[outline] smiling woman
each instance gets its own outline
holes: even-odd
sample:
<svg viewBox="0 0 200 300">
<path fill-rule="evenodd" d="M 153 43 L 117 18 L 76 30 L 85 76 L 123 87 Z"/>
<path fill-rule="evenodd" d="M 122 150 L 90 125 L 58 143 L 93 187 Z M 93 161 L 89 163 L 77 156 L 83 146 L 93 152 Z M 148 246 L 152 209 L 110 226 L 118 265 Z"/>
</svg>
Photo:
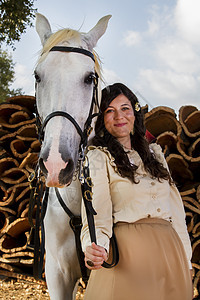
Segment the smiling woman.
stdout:
<svg viewBox="0 0 200 300">
<path fill-rule="evenodd" d="M 95 136 L 87 154 L 90 167 L 90 174 L 93 184 L 93 205 L 96 212 L 95 221 L 97 244 L 91 243 L 84 205 L 82 209 L 82 247 L 85 253 L 85 265 L 92 270 L 84 298 L 86 300 L 120 300 L 124 299 L 157 300 L 163 299 L 168 300 L 192 300 L 192 282 L 190 272 L 192 268 L 190 260 L 192 251 L 185 221 L 185 214 L 181 197 L 170 176 L 164 156 L 159 145 L 155 144 L 149 145 L 145 137 L 145 129 L 143 121 L 143 115 L 136 96 L 127 87 L 120 83 L 116 83 L 106 88 L 102 91 L 101 113 L 97 120 L 95 128 Z M 103 262 L 112 256 L 109 243 L 114 230 L 118 245 L 119 253 L 119 263 L 111 269 L 103 268 Z"/>
</svg>

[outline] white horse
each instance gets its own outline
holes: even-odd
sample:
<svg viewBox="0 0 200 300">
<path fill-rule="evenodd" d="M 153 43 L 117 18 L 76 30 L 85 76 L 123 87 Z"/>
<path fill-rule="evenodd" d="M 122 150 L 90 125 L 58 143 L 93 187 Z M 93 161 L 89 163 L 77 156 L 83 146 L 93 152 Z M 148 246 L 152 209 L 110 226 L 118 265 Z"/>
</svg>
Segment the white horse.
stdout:
<svg viewBox="0 0 200 300">
<path fill-rule="evenodd" d="M 44 136 L 39 159 L 40 166 L 46 177 L 46 186 L 50 187 L 49 200 L 46 215 L 44 220 L 45 232 L 45 244 L 46 256 L 45 271 L 48 289 L 52 300 L 67 300 L 72 299 L 73 290 L 77 281 L 81 276 L 80 269 L 77 257 L 74 234 L 69 225 L 69 218 L 60 205 L 57 199 L 55 192 L 54 187 L 58 188 L 63 199 L 66 204 L 75 215 L 80 215 L 81 197 L 80 183 L 76 180 L 72 180 L 77 165 L 79 153 L 79 145 L 81 140 L 80 133 L 74 124 L 67 118 L 61 115 L 57 115 L 52 117 L 46 122 L 44 130 Z M 108 22 L 111 16 L 105 16 L 87 33 L 82 33 L 69 29 L 62 29 L 53 34 L 48 20 L 42 14 L 37 14 L 36 21 L 36 29 L 39 35 L 43 48 L 42 52 L 35 70 L 36 88 L 36 95 L 37 109 L 42 123 L 52 112 L 59 111 L 65 112 L 71 116 L 77 123 L 83 132 L 90 109 L 93 93 L 95 72 L 99 73 L 99 67 L 97 58 L 95 55 L 95 63 L 91 54 L 99 38 L 103 35 L 106 30 Z M 76 51 L 68 52 L 63 52 L 56 48 L 56 51 L 51 51 L 53 46 L 72 47 Z M 80 54 L 77 48 L 81 49 Z"/>
</svg>

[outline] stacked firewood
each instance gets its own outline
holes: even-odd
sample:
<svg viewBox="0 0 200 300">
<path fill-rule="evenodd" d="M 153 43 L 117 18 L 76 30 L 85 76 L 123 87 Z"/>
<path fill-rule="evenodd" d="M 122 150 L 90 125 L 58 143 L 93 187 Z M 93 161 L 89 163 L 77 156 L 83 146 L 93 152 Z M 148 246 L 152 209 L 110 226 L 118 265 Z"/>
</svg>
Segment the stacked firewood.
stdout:
<svg viewBox="0 0 200 300">
<path fill-rule="evenodd" d="M 189 106 L 182 106 L 179 111 L 179 121 L 177 120 L 176 115 L 173 109 L 166 107 L 157 107 L 153 109 L 145 114 L 145 120 L 146 128 L 157 138 L 157 143 L 161 145 L 172 176 L 180 192 L 186 212 L 186 218 L 188 230 L 192 245 L 193 254 L 192 261 L 194 280 L 194 291 L 195 295 L 199 300 L 200 292 L 200 112 L 196 107 L 187 105 Z"/>
<path fill-rule="evenodd" d="M 34 112 L 35 98 L 31 96 L 18 96 L 9 99 L 0 105 L 0 272 L 27 274 L 32 275 L 33 255 L 33 249 L 27 248 L 27 242 L 30 237 L 30 225 L 28 221 L 28 210 L 30 194 L 30 189 L 28 178 L 34 167 L 37 161 L 40 148 L 35 125 L 35 117 Z M 160 144 L 166 157 L 172 176 L 181 194 L 183 202 L 185 207 L 188 230 L 191 240 L 193 252 L 192 260 L 194 280 L 195 296 L 200 295 L 200 112 L 196 107 L 187 105 L 180 108 L 179 113 L 179 121 L 173 109 L 166 107 L 157 107 L 148 112 L 146 107 L 144 108 L 145 114 L 145 123 L 148 130 L 157 139 L 157 143 Z"/>
<path fill-rule="evenodd" d="M 30 236 L 30 225 L 28 221 L 28 210 L 30 194 L 30 188 L 28 178 L 33 169 L 35 164 L 38 159 L 38 154 L 40 150 L 40 144 L 38 140 L 35 123 L 34 107 L 35 103 L 35 97 L 29 96 L 18 96 L 10 98 L 5 102 L 0 105 L 0 271 L 16 273 L 32 273 L 33 257 L 34 257 L 33 250 L 26 247 Z"/>
</svg>

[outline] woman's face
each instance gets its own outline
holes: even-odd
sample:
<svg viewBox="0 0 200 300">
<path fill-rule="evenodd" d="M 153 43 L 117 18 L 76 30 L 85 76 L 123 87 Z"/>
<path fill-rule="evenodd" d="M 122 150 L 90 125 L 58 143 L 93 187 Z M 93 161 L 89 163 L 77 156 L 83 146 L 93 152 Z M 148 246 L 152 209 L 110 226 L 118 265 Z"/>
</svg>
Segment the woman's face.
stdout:
<svg viewBox="0 0 200 300">
<path fill-rule="evenodd" d="M 117 139 L 122 145 L 126 146 L 126 142 L 130 141 L 130 133 L 133 129 L 135 118 L 133 109 L 130 101 L 127 97 L 122 94 L 120 94 L 113 100 L 105 111 L 104 114 L 104 123 L 107 130 L 110 134 L 117 138 Z"/>
</svg>

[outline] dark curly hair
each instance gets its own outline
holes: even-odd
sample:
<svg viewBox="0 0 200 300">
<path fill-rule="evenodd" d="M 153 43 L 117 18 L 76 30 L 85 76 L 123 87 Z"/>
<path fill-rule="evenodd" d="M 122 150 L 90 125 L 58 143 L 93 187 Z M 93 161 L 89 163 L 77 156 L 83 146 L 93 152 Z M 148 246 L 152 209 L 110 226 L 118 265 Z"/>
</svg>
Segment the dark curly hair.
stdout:
<svg viewBox="0 0 200 300">
<path fill-rule="evenodd" d="M 142 110 L 137 111 L 135 108 L 135 103 L 137 107 L 140 104 L 137 98 L 133 92 L 127 87 L 121 83 L 116 83 L 107 87 L 102 90 L 102 96 L 100 108 L 100 114 L 97 119 L 95 127 L 95 135 L 92 141 L 92 145 L 106 147 L 114 158 L 118 169 L 121 176 L 129 178 L 132 182 L 137 183 L 135 177 L 135 173 L 137 169 L 135 165 L 130 163 L 128 156 L 123 147 L 114 136 L 113 136 L 106 130 L 104 122 L 104 113 L 107 108 L 112 101 L 118 96 L 122 94 L 127 97 L 130 101 L 132 105 L 134 112 L 135 118 L 134 127 L 134 131 L 133 136 L 131 133 L 131 145 L 133 149 L 137 151 L 141 158 L 143 162 L 145 170 L 150 173 L 152 177 L 156 178 L 160 181 L 162 179 L 168 180 L 171 185 L 172 182 L 171 177 L 167 169 L 163 167 L 161 163 L 157 161 L 153 153 L 152 154 L 149 148 L 149 145 L 145 137 L 146 129 L 144 125 L 144 119 Z"/>
</svg>

